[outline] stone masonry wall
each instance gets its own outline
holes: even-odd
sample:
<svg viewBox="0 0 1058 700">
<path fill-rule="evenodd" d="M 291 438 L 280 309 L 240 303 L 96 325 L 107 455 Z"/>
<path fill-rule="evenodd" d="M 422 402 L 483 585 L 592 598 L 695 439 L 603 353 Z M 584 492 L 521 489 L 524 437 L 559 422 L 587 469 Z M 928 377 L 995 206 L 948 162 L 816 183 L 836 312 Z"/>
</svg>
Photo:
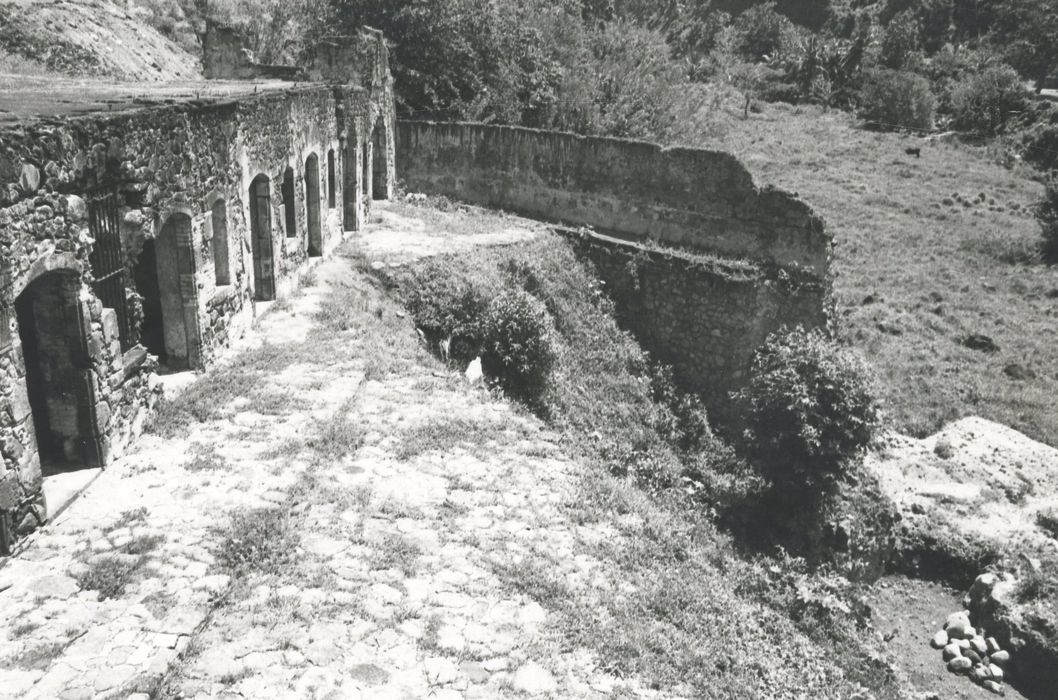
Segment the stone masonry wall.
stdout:
<svg viewBox="0 0 1058 700">
<path fill-rule="evenodd" d="M 207 365 L 217 350 L 243 331 L 256 312 L 250 238 L 249 186 L 262 173 L 270 179 L 274 273 L 277 299 L 292 291 L 308 260 L 306 159 L 316 155 L 322 254 L 339 244 L 343 229 L 343 171 L 361 164 L 344 164 L 349 114 L 358 122 L 380 119 L 392 126 L 391 83 L 376 87 L 321 85 L 263 92 L 236 100 L 185 103 L 63 119 L 40 119 L 0 129 L 0 308 L 8 312 L 9 332 L 0 338 L 0 353 L 0 514 L 22 535 L 40 523 L 47 512 L 41 496 L 41 467 L 27 394 L 26 371 L 14 301 L 38 277 L 58 270 L 76 286 L 81 332 L 90 361 L 82 374 L 86 405 L 91 406 L 101 463 L 122 452 L 138 433 L 157 395 L 156 361 L 140 344 L 122 352 L 116 313 L 96 298 L 90 256 L 94 246 L 89 224 L 92 202 L 102 195 L 116 199 L 126 287 L 135 287 L 134 271 L 148 241 L 158 238 L 171 216 L 189 217 L 191 274 L 180 274 L 179 288 L 162 293 L 179 294 L 193 369 Z M 294 171 L 295 235 L 287 236 L 282 186 L 286 169 Z M 226 235 L 228 278 L 217 283 L 215 248 Z M 220 202 L 224 225 L 215 227 L 213 211 Z M 336 171 L 331 193 L 328 160 L 332 152 Z M 351 138 L 364 142 L 371 136 L 365 127 Z"/>
<path fill-rule="evenodd" d="M 598 138 L 520 128 L 474 124 L 401 121 L 398 125 L 396 149 L 404 182 L 409 190 L 442 194 L 473 203 L 575 226 L 584 225 L 623 237 L 651 239 L 664 244 L 764 262 L 775 266 L 805 268 L 825 277 L 832 246 L 822 222 L 804 202 L 781 190 L 756 188 L 748 171 L 731 154 L 701 149 L 659 146 L 651 143 L 609 138 Z"/>
<path fill-rule="evenodd" d="M 654 358 L 673 367 L 675 381 L 682 389 L 702 395 L 711 408 L 722 408 L 729 393 L 743 386 L 750 360 L 767 335 L 787 325 L 801 324 L 810 327 L 827 327 L 829 303 L 829 288 L 811 275 L 771 274 L 757 265 L 730 262 L 670 249 L 648 247 L 589 232 L 558 229 L 573 245 L 579 256 L 592 263 L 617 309 L 619 321 Z"/>
</svg>

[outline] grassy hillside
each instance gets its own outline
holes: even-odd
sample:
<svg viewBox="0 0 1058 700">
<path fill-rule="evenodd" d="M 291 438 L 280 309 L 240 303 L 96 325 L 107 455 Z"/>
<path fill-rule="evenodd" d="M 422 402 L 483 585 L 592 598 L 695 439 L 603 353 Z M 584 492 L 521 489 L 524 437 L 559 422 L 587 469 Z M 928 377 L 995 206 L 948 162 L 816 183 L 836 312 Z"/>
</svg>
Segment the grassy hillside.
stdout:
<svg viewBox="0 0 1058 700">
<path fill-rule="evenodd" d="M 529 293 L 543 305 L 554 324 L 555 362 L 545 378 L 538 412 L 563 436 L 564 447 L 589 465 L 580 488 L 569 494 L 568 512 L 576 523 L 607 523 L 615 535 L 598 543 L 599 558 L 611 567 L 606 576 L 582 577 L 577 584 L 557 574 L 547 552 L 533 552 L 501 574 L 509 583 L 561 617 L 563 631 L 570 645 L 592 649 L 616 677 L 641 677 L 654 688 L 694 698 L 871 698 L 896 700 L 911 696 L 874 649 L 866 612 L 857 603 L 863 589 L 837 576 L 809 572 L 800 560 L 742 553 L 737 542 L 719 530 L 701 501 L 686 496 L 679 475 L 685 459 L 718 485 L 722 480 L 743 484 L 752 477 L 725 447 L 659 398 L 646 355 L 630 336 L 617 327 L 612 306 L 589 269 L 577 260 L 567 243 L 555 235 L 534 241 L 437 257 L 383 276 L 397 283 L 400 295 L 419 328 L 450 332 L 479 311 L 484 300 L 515 292 Z M 451 355 L 460 369 L 479 346 L 462 347 L 460 331 L 451 336 Z M 696 443 L 684 452 L 680 444 Z"/>
<path fill-rule="evenodd" d="M 746 120 L 731 118 L 723 136 L 704 143 L 736 152 L 759 180 L 798 192 L 819 211 L 835 237 L 836 295 L 843 339 L 862 350 L 881 372 L 895 426 L 918 436 L 935 431 L 944 422 L 966 415 L 978 415 L 1002 422 L 1050 444 L 1058 445 L 1058 269 L 1042 266 L 1034 253 L 1040 231 L 1029 210 L 1043 189 L 1018 167 L 1011 171 L 995 163 L 987 148 L 860 130 L 848 114 L 771 103 Z M 971 350 L 960 343 L 968 334 L 984 334 L 995 341 L 998 352 Z M 921 159 L 905 154 L 905 147 L 922 147 Z"/>
<path fill-rule="evenodd" d="M 40 74 L 44 73 L 111 78 L 126 81 L 176 81 L 202 78 L 199 57 L 188 52 L 142 21 L 140 12 L 132 13 L 137 8 L 104 0 L 0 0 L 0 73 Z"/>
</svg>

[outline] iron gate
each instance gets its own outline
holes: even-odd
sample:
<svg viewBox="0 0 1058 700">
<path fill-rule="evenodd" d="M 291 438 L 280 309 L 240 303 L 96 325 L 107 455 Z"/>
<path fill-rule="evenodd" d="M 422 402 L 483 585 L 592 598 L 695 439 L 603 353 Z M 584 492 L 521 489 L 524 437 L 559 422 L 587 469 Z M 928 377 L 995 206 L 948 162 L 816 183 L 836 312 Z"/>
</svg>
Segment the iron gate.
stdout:
<svg viewBox="0 0 1058 700">
<path fill-rule="evenodd" d="M 107 308 L 113 309 L 116 313 L 122 351 L 128 350 L 139 341 L 132 336 L 126 293 L 126 274 L 120 235 L 118 203 L 116 193 L 105 193 L 89 197 L 88 203 L 90 232 L 95 241 L 90 260 L 94 280 L 93 287 L 96 295 Z"/>
</svg>

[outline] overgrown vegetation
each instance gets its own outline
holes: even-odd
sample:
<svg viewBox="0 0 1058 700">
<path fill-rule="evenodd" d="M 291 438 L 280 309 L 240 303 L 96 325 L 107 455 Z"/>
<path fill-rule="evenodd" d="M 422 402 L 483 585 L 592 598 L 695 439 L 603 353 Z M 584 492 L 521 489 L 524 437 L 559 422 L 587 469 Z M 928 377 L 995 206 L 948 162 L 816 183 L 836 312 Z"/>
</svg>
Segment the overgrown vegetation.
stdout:
<svg viewBox="0 0 1058 700">
<path fill-rule="evenodd" d="M 259 508 L 240 511 L 231 514 L 229 523 L 223 531 L 223 538 L 216 554 L 217 563 L 224 572 L 235 578 L 245 577 L 251 574 L 278 574 L 293 563 L 298 539 L 298 534 L 291 520 L 291 515 L 287 510 L 278 508 Z"/>
<path fill-rule="evenodd" d="M 772 480 L 798 488 L 821 489 L 845 473 L 872 440 L 880 423 L 880 407 L 876 398 L 873 374 L 862 358 L 840 347 L 818 330 L 808 331 L 800 327 L 770 336 L 758 352 L 751 369 L 748 385 L 736 397 L 742 405 L 746 444 Z"/>
<path fill-rule="evenodd" d="M 808 662 L 820 683 L 810 682 L 814 697 L 849 697 L 864 685 L 879 697 L 900 697 L 896 681 L 860 651 L 857 640 L 867 620 L 856 585 L 807 566 L 803 560 L 783 556 L 739 554 L 733 542 L 715 526 L 717 521 L 735 525 L 734 513 L 749 508 L 756 532 L 771 536 L 768 512 L 759 509 L 768 479 L 712 432 L 701 402 L 674 389 L 669 371 L 655 366 L 637 344 L 616 326 L 612 304 L 595 278 L 561 238 L 552 235 L 533 242 L 425 260 L 398 277 L 400 292 L 428 337 L 453 337 L 450 356 L 460 369 L 480 345 L 468 331 L 476 313 L 487 314 L 489 299 L 512 293 L 530 295 L 549 316 L 555 357 L 549 371 L 540 375 L 535 410 L 563 434 L 568 446 L 594 467 L 579 493 L 571 495 L 570 516 L 579 520 L 609 519 L 632 513 L 637 517 L 624 521 L 630 549 L 602 550 L 599 556 L 618 565 L 632 588 L 615 596 L 575 590 L 549 574 L 555 567 L 544 558 L 531 558 L 505 572 L 511 583 L 562 614 L 574 643 L 594 648 L 617 674 L 632 675 L 698 697 L 728 697 L 721 688 L 757 689 L 764 697 L 791 682 L 788 671 L 811 646 L 844 649 L 827 663 Z M 764 670 L 759 661 L 781 646 L 780 656 Z M 507 307 L 513 319 L 522 319 L 524 306 Z M 769 641 L 773 634 L 785 640 L 780 646 Z M 735 590 L 724 581 L 742 581 Z M 454 433 L 446 428 L 437 439 Z"/>
</svg>

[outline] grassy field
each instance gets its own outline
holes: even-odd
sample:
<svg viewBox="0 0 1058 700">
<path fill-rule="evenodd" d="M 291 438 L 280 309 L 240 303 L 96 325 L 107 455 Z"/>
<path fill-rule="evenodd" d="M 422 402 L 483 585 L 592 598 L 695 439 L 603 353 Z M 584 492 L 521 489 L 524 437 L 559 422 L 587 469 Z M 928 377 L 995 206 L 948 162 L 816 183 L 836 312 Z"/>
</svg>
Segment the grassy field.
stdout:
<svg viewBox="0 0 1058 700">
<path fill-rule="evenodd" d="M 987 148 L 861 130 L 848 114 L 784 105 L 764 105 L 762 113 L 727 120 L 724 136 L 698 143 L 735 152 L 760 182 L 797 192 L 823 216 L 835 238 L 835 288 L 841 338 L 864 352 L 882 376 L 889 411 L 897 429 L 919 436 L 931 433 L 947 421 L 971 414 L 1005 423 L 1049 444 L 1058 445 L 1058 272 L 1037 262 L 1034 247 L 1040 233 L 1029 209 L 1043 190 L 1023 167 L 1007 169 L 997 163 Z M 969 334 L 982 334 L 994 339 L 999 351 L 989 353 L 965 348 L 960 341 Z M 1013 364 L 1024 368 L 1020 379 L 1011 378 L 1005 370 Z M 905 147 L 921 147 L 921 159 L 905 154 Z"/>
</svg>

